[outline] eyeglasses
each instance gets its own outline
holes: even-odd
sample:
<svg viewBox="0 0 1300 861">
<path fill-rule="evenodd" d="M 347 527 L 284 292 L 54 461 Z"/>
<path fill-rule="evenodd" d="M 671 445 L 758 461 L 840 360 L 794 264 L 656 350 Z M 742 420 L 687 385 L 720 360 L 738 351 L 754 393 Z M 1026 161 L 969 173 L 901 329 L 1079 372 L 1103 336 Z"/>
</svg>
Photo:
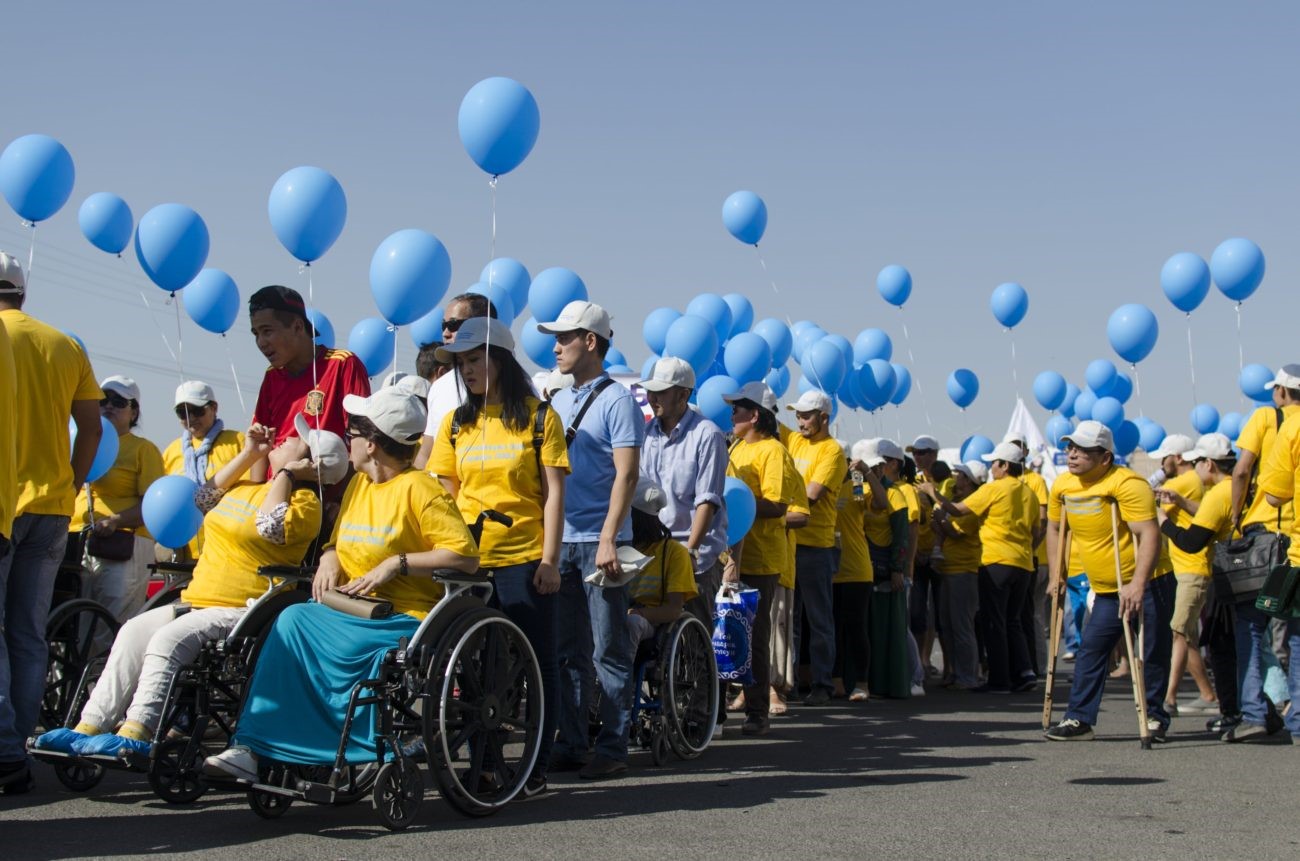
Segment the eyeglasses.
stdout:
<svg viewBox="0 0 1300 861">
<path fill-rule="evenodd" d="M 201 406 L 197 406 L 190 404 L 183 404 L 176 407 L 174 411 L 177 418 L 182 421 L 187 421 L 192 417 L 196 417 L 205 413 L 208 409 L 207 405 Z"/>
<path fill-rule="evenodd" d="M 442 322 L 442 330 L 454 333 L 458 331 L 468 318 L 464 318 L 462 319 L 444 319 Z"/>
<path fill-rule="evenodd" d="M 344 438 L 346 443 L 350 444 L 352 440 L 364 437 L 364 433 L 352 427 L 348 427 L 344 433 Z"/>
<path fill-rule="evenodd" d="M 132 402 L 115 394 L 111 394 L 106 397 L 101 399 L 99 403 L 100 407 L 105 407 L 110 406 L 116 409 L 126 409 Z"/>
</svg>

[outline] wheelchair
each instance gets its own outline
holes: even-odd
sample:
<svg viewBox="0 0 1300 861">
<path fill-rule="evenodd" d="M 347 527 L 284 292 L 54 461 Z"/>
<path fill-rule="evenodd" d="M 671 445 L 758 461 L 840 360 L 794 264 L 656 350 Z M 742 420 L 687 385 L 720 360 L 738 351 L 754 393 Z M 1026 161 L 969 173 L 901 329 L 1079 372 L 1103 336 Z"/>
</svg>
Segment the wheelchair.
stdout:
<svg viewBox="0 0 1300 861">
<path fill-rule="evenodd" d="M 657 629 L 654 637 L 639 644 L 634 664 L 635 693 L 631 721 L 631 741 L 649 752 L 655 766 L 664 765 L 670 751 L 681 760 L 695 759 L 706 749 L 712 738 L 718 705 L 719 689 L 711 632 L 696 615 L 685 611 L 676 620 Z"/>
</svg>

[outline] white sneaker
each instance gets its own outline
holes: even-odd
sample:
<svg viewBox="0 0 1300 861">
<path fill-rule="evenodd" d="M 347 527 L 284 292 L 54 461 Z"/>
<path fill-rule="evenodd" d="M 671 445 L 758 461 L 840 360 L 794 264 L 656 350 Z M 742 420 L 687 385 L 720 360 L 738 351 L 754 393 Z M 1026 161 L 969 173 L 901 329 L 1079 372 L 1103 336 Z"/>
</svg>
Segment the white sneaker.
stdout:
<svg viewBox="0 0 1300 861">
<path fill-rule="evenodd" d="M 219 754 L 205 759 L 204 766 L 204 773 L 211 776 L 232 778 L 256 782 L 258 777 L 258 758 L 248 747 L 234 746 Z"/>
<path fill-rule="evenodd" d="M 926 691 L 923 685 L 919 684 L 913 684 L 911 687 L 911 696 L 915 697 L 926 696 Z"/>
</svg>

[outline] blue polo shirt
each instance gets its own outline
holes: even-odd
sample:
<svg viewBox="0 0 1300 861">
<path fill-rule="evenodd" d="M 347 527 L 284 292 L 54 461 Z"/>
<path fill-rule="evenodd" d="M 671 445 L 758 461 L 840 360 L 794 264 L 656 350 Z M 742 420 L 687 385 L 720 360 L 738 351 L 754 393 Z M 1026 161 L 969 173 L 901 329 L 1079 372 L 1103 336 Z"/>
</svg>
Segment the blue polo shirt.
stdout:
<svg viewBox="0 0 1300 861">
<path fill-rule="evenodd" d="M 586 413 L 568 450 L 571 474 L 565 485 L 565 523 L 563 541 L 573 543 L 598 541 L 609 507 L 615 475 L 613 448 L 640 448 L 644 438 L 645 420 L 630 391 L 616 382 L 603 390 Z M 608 375 L 602 374 L 579 387 L 560 390 L 553 395 L 551 403 L 566 430 L 596 388 Z M 632 536 L 630 512 L 620 527 L 618 541 L 630 543 Z"/>
</svg>

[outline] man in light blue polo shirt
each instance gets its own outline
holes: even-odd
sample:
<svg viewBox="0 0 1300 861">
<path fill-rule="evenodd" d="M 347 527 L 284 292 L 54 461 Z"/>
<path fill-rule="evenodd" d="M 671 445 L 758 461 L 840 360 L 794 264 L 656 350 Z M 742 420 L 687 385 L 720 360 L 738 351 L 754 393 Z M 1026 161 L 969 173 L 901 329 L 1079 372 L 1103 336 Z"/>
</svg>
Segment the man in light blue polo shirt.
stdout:
<svg viewBox="0 0 1300 861">
<path fill-rule="evenodd" d="M 623 579 L 617 548 L 632 541 L 630 506 L 638 476 L 640 451 L 644 435 L 644 419 L 629 390 L 610 379 L 601 366 L 612 336 L 609 314 L 593 302 L 575 301 L 566 305 L 556 321 L 538 324 L 538 330 L 556 336 L 557 371 L 573 375 L 574 385 L 554 393 L 550 404 L 566 427 L 573 480 L 566 483 L 564 543 L 560 563 L 561 584 L 559 618 L 560 701 L 558 705 L 558 736 L 550 765 L 550 771 L 577 770 L 584 779 L 607 779 L 625 772 L 633 690 L 634 647 L 625 624 L 629 603 L 627 584 L 594 586 L 583 579 L 597 570 L 607 578 Z M 595 742 L 595 756 L 588 762 L 588 703 L 584 694 L 592 689 L 592 674 L 601 687 L 600 730 Z"/>
</svg>

